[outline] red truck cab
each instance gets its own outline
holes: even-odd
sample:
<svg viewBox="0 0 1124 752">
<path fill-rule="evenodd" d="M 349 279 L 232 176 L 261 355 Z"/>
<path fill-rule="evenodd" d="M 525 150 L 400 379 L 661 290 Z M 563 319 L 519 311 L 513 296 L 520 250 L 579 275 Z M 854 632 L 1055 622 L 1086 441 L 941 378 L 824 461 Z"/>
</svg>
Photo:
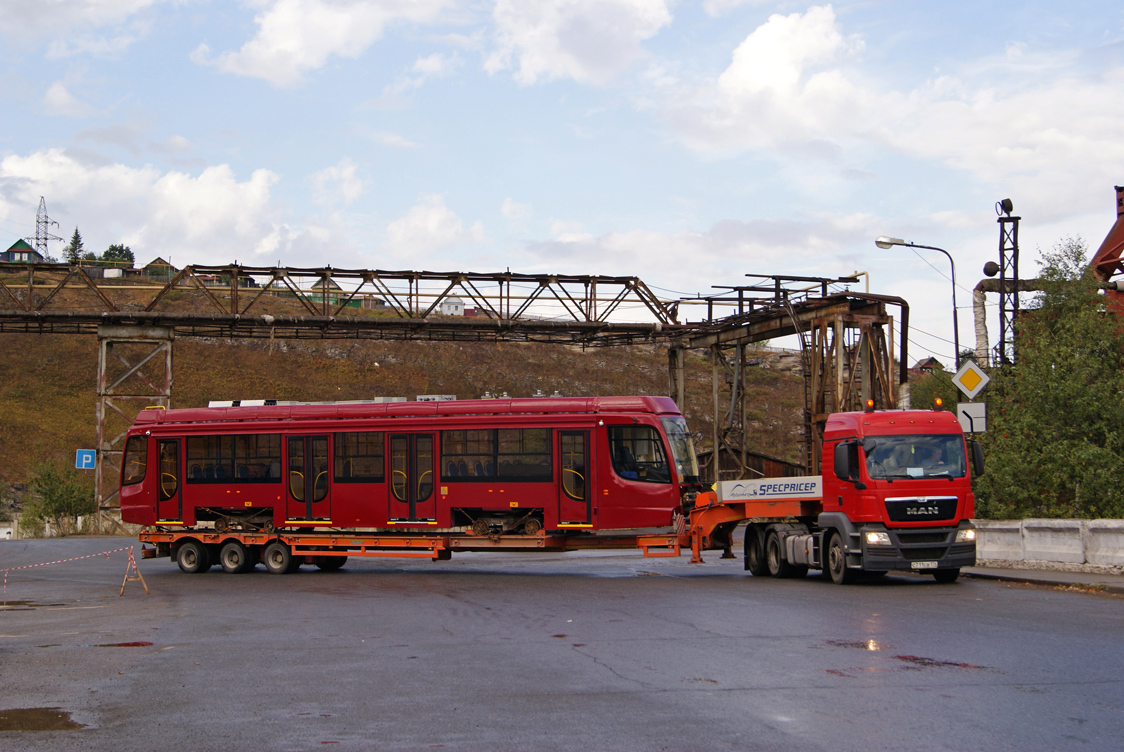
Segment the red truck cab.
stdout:
<svg viewBox="0 0 1124 752">
<path fill-rule="evenodd" d="M 975 565 L 975 532 L 970 522 L 975 510 L 970 476 L 982 473 L 983 459 L 979 443 L 966 441 L 959 422 L 951 412 L 939 410 L 857 412 L 832 414 L 826 424 L 823 443 L 824 463 L 833 467 L 823 474 L 823 510 L 816 521 L 819 528 L 837 532 L 838 546 L 826 551 L 825 566 L 829 567 L 834 579 L 848 579 L 856 571 L 879 572 L 904 569 L 931 573 L 940 581 L 953 581 L 962 567 Z M 832 555 L 844 557 L 842 561 L 831 562 Z"/>
</svg>

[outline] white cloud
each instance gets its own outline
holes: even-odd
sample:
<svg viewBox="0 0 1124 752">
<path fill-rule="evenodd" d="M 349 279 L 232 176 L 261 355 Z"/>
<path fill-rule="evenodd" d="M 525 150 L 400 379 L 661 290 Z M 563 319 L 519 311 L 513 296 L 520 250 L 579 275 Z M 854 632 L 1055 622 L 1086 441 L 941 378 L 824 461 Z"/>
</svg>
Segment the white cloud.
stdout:
<svg viewBox="0 0 1124 752">
<path fill-rule="evenodd" d="M 460 217 L 445 205 L 443 197 L 439 195 L 426 195 L 402 216 L 389 224 L 386 231 L 388 249 L 395 253 L 412 256 L 422 256 L 458 245 L 484 240 L 483 223 L 477 222 L 466 230 Z"/>
<path fill-rule="evenodd" d="M 645 55 L 641 44 L 671 23 L 672 17 L 666 0 L 498 0 L 493 13 L 496 26 L 497 48 L 486 60 L 485 69 L 491 73 L 515 68 L 515 77 L 520 83 L 531 84 L 540 79 L 570 78 L 583 83 L 605 84 Z"/>
<path fill-rule="evenodd" d="M 760 5 L 772 2 L 772 0 L 705 0 L 703 6 L 706 13 L 712 17 L 721 17 L 740 7 L 748 5 Z"/>
<path fill-rule="evenodd" d="M 731 63 L 717 80 L 692 92 L 669 88 L 669 113 L 688 143 L 699 148 L 780 148 L 798 153 L 835 154 L 835 143 L 864 122 L 866 93 L 848 79 L 841 69 L 828 67 L 858 53 L 863 45 L 860 39 L 844 37 L 839 30 L 831 6 L 813 7 L 803 14 L 775 15 L 747 36 L 732 55 Z"/>
<path fill-rule="evenodd" d="M 313 174 L 312 178 L 314 201 L 320 205 L 332 206 L 340 204 L 347 205 L 355 201 L 364 192 L 364 182 L 356 175 L 357 165 L 350 158 L 344 158 L 337 165 L 323 169 Z"/>
<path fill-rule="evenodd" d="M 532 214 L 531 206 L 527 204 L 518 203 L 509 197 L 506 197 L 502 203 L 501 210 L 503 216 L 509 220 L 517 220 L 529 218 Z"/>
<path fill-rule="evenodd" d="M 660 232 L 637 230 L 595 236 L 581 231 L 578 225 L 557 222 L 551 227 L 555 240 L 528 245 L 528 264 L 533 269 L 551 269 L 573 273 L 584 273 L 594 270 L 599 274 L 640 275 L 646 282 L 660 284 L 675 289 L 682 284 L 684 265 L 689 265 L 691 279 L 727 279 L 740 276 L 748 270 L 766 269 L 770 272 L 834 277 L 854 270 L 857 260 L 849 249 L 874 237 L 878 222 L 872 215 L 856 214 L 841 216 L 813 216 L 791 220 L 720 221 L 706 231 Z"/>
<path fill-rule="evenodd" d="M 191 55 L 191 60 L 202 65 L 212 65 L 225 72 L 264 79 L 275 86 L 291 86 L 299 83 L 306 72 L 322 68 L 331 57 L 357 58 L 372 44 L 380 38 L 388 25 L 398 22 L 422 24 L 433 22 L 453 0 L 276 0 L 254 18 L 258 28 L 256 36 L 235 52 L 225 52 L 212 59 L 210 48 L 202 43 Z"/>
<path fill-rule="evenodd" d="M 774 15 L 747 36 L 732 54 L 729 67 L 713 80 L 696 87 L 682 82 L 662 82 L 664 112 L 682 140 L 693 148 L 708 151 L 752 150 L 801 162 L 829 160 L 838 163 L 848 154 L 872 155 L 883 149 L 962 171 L 1006 194 L 1023 195 L 1023 206 L 1038 212 L 1044 221 L 1089 200 L 1091 186 L 1112 185 L 1124 170 L 1124 146 L 1118 125 L 1124 120 L 1124 67 L 1111 62 L 1095 70 L 1081 69 L 1077 54 L 1056 51 L 1038 52 L 1017 41 L 989 59 L 963 61 L 957 69 L 900 91 L 865 77 L 856 70 L 864 41 L 844 33 L 831 6 L 819 6 L 788 16 Z"/>
<path fill-rule="evenodd" d="M 88 104 L 79 100 L 73 96 L 63 82 L 57 81 L 50 86 L 44 96 L 43 101 L 48 114 L 72 117 L 84 117 L 93 113 L 93 108 Z"/>
<path fill-rule="evenodd" d="M 411 68 L 411 74 L 400 78 L 384 90 L 384 97 L 402 97 L 418 89 L 430 78 L 448 76 L 462 66 L 463 62 L 458 55 L 444 55 L 440 53 L 435 53 L 426 57 L 418 59 Z"/>
<path fill-rule="evenodd" d="M 400 149 L 407 149 L 417 147 L 416 143 L 396 134 L 383 131 L 370 131 L 360 130 L 361 135 L 378 144 Z"/>
<path fill-rule="evenodd" d="M 6 37 L 13 47 L 39 45 L 45 38 L 51 38 L 45 54 L 48 59 L 57 59 L 81 55 L 100 57 L 117 57 L 131 45 L 150 31 L 150 24 L 145 17 L 150 8 L 168 0 L 38 0 L 31 2 L 24 0 L 0 0 L 0 36 Z M 108 33 L 99 33 L 99 29 L 109 29 Z"/>
<path fill-rule="evenodd" d="M 55 34 L 70 28 L 86 29 L 117 24 L 145 9 L 156 4 L 161 0 L 36 0 L 32 3 L 25 0 L 6 0 L 0 3 L 0 32 L 13 35 L 36 34 Z"/>
<path fill-rule="evenodd" d="M 39 195 L 49 196 L 51 212 L 65 227 L 78 226 L 91 250 L 121 241 L 131 246 L 139 261 L 172 256 L 180 263 L 274 262 L 280 238 L 292 236 L 290 229 L 276 222 L 270 190 L 279 178 L 269 170 L 256 170 L 248 180 L 239 181 L 227 164 L 209 167 L 196 175 L 179 172 L 163 172 L 151 167 L 135 168 L 119 164 L 88 165 L 57 149 L 48 149 L 25 156 L 11 155 L 0 161 L 0 203 L 9 217 L 28 212 L 32 215 Z"/>
</svg>

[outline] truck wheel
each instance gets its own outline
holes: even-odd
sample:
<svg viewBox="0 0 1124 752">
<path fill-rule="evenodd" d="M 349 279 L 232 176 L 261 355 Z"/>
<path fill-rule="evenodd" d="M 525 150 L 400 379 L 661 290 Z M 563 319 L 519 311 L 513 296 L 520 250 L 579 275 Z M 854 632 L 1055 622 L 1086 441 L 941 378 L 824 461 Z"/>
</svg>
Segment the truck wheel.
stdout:
<svg viewBox="0 0 1124 752">
<path fill-rule="evenodd" d="M 766 572 L 765 554 L 761 536 L 755 528 L 747 527 L 745 531 L 745 570 L 755 577 L 765 576 Z"/>
<path fill-rule="evenodd" d="M 947 584 L 955 582 L 958 578 L 960 573 L 960 568 L 950 568 L 946 569 L 938 569 L 933 572 L 933 576 L 937 583 Z"/>
<path fill-rule="evenodd" d="M 315 557 L 315 565 L 323 571 L 336 571 L 343 567 L 347 560 L 347 556 L 339 556 L 325 557 Z"/>
<path fill-rule="evenodd" d="M 856 572 L 847 568 L 842 536 L 838 533 L 833 533 L 828 544 L 826 569 L 830 575 L 833 582 L 839 585 L 848 584 L 854 581 Z"/>
<path fill-rule="evenodd" d="M 275 541 L 267 545 L 263 553 L 263 563 L 267 571 L 272 574 L 285 574 L 291 572 L 292 557 L 289 547 L 279 541 Z"/>
<path fill-rule="evenodd" d="M 204 545 L 196 541 L 190 540 L 181 544 L 177 552 L 177 563 L 182 572 L 191 574 L 206 572 L 211 566 L 209 553 Z"/>
<path fill-rule="evenodd" d="M 783 548 L 780 536 L 776 531 L 770 531 L 767 536 L 765 547 L 765 555 L 767 568 L 770 575 L 779 578 L 789 578 L 801 575 L 800 568 L 792 565 L 784 559 Z"/>
<path fill-rule="evenodd" d="M 245 546 L 239 542 L 234 540 L 230 540 L 225 543 L 220 550 L 219 561 L 224 571 L 232 574 L 241 573 L 245 571 L 249 568 L 250 556 Z"/>
</svg>

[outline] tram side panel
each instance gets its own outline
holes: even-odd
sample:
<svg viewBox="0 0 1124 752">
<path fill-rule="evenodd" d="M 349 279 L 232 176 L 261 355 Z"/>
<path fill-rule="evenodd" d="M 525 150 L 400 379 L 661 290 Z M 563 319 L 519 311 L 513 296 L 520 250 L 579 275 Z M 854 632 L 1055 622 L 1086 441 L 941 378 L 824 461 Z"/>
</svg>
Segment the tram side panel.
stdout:
<svg viewBox="0 0 1124 752">
<path fill-rule="evenodd" d="M 276 527 L 329 526 L 341 528 L 429 529 L 471 525 L 479 517 L 517 519 L 534 514 L 548 530 L 596 530 L 667 526 L 680 501 L 679 486 L 658 419 L 643 414 L 551 419 L 495 418 L 488 427 L 439 428 L 430 422 L 396 421 L 395 430 L 385 430 L 378 420 L 308 427 L 315 430 L 267 431 L 282 421 L 228 425 L 217 422 L 156 424 L 146 431 L 135 429 L 128 440 L 122 474 L 122 518 L 143 525 L 177 525 L 188 529 L 203 521 L 252 516 L 259 525 L 268 520 Z"/>
</svg>

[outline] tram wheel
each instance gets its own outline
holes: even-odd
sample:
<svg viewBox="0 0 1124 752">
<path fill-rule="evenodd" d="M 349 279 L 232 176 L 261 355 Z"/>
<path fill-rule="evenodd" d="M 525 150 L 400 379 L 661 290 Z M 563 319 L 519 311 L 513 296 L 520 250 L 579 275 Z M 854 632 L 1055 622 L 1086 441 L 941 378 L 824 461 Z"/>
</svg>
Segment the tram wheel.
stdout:
<svg viewBox="0 0 1124 752">
<path fill-rule="evenodd" d="M 237 541 L 232 540 L 226 542 L 222 547 L 219 554 L 219 562 L 224 572 L 233 574 L 245 572 L 249 567 L 250 555 L 245 546 Z"/>
<path fill-rule="evenodd" d="M 205 545 L 193 540 L 189 540 L 180 545 L 176 556 L 177 564 L 182 571 L 190 574 L 206 572 L 211 566 L 209 553 Z"/>
<path fill-rule="evenodd" d="M 279 541 L 275 541 L 267 545 L 263 553 L 263 563 L 267 571 L 272 574 L 285 574 L 291 571 L 292 558 L 290 549 L 287 545 Z"/>
</svg>

